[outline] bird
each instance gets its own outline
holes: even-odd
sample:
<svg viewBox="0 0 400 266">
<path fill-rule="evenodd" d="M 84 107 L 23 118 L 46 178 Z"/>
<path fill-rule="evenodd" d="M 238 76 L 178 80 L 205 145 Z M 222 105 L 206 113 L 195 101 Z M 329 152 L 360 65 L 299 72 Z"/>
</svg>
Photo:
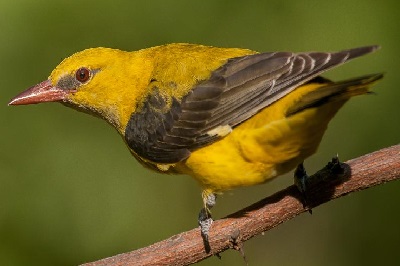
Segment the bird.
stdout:
<svg viewBox="0 0 400 266">
<path fill-rule="evenodd" d="M 166 174 L 182 174 L 191 176 L 198 182 L 202 190 L 203 205 L 198 217 L 202 237 L 207 243 L 212 222 L 211 209 L 215 204 L 217 195 L 235 188 L 265 183 L 294 169 L 304 174 L 303 161 L 316 152 L 329 122 L 337 112 L 351 97 L 370 93 L 370 86 L 382 78 L 383 74 L 370 74 L 339 81 L 332 81 L 320 75 L 326 71 L 381 48 L 376 45 L 361 47 L 334 52 L 259 52 L 241 48 L 226 48 L 184 43 L 172 43 L 129 52 L 116 49 L 100 47 L 86 49 L 64 59 L 51 73 L 48 79 L 22 92 L 10 101 L 8 105 L 21 105 L 54 102 L 100 117 L 113 126 L 122 137 L 132 155 L 145 167 Z M 304 192 L 306 187 L 299 185 L 299 190 Z"/>
</svg>

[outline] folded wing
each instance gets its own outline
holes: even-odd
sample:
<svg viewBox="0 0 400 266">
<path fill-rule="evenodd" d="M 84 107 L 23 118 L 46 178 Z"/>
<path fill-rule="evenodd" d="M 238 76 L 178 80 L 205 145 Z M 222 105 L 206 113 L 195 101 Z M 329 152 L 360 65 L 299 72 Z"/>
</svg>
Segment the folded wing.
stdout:
<svg viewBox="0 0 400 266">
<path fill-rule="evenodd" d="M 220 139 L 229 133 L 229 129 L 233 128 L 303 84 L 329 69 L 344 63 L 352 59 L 374 51 L 378 46 L 369 46 L 330 53 L 318 52 L 299 53 L 277 52 L 256 54 L 231 59 L 225 64 L 213 72 L 209 79 L 201 82 L 190 91 L 180 102 L 176 99 L 172 99 L 172 103 L 167 108 L 167 100 L 163 98 L 159 90 L 152 91 L 140 110 L 132 115 L 125 132 L 125 139 L 132 150 L 146 160 L 161 164 L 166 163 L 175 163 L 186 159 L 192 151 L 210 144 Z"/>
</svg>

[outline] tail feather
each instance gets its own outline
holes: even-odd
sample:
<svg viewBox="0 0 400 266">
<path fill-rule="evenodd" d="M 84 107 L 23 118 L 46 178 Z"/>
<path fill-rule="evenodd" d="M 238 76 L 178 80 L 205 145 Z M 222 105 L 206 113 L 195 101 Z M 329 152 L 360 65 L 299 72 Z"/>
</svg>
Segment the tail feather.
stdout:
<svg viewBox="0 0 400 266">
<path fill-rule="evenodd" d="M 305 95 L 292 107 L 287 111 L 287 116 L 293 115 L 308 108 L 318 107 L 328 102 L 339 100 L 345 101 L 350 98 L 354 96 L 359 95 L 370 93 L 369 86 L 382 78 L 384 74 L 380 73 L 378 74 L 372 74 L 347 80 L 336 82 L 329 83 L 325 86 L 323 86 Z M 309 82 L 312 83 L 313 81 Z"/>
</svg>

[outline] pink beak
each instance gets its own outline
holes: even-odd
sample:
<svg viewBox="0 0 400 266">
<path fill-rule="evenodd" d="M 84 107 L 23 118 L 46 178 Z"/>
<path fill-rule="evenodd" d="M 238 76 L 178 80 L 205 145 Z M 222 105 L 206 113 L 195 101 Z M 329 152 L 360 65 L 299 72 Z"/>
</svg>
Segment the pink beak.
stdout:
<svg viewBox="0 0 400 266">
<path fill-rule="evenodd" d="M 50 80 L 46 80 L 26 90 L 19 94 L 10 101 L 7 105 L 22 105 L 35 104 L 45 102 L 52 102 L 61 101 L 65 100 L 68 93 L 68 91 L 53 86 Z"/>
</svg>

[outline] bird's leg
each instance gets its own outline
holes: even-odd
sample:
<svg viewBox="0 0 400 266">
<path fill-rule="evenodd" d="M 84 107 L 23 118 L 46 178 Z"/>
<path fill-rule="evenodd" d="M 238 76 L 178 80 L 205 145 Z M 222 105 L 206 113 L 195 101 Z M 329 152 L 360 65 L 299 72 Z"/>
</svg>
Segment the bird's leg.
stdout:
<svg viewBox="0 0 400 266">
<path fill-rule="evenodd" d="M 306 188 L 306 181 L 308 178 L 308 176 L 304 167 L 304 165 L 302 161 L 297 167 L 294 172 L 294 183 L 298 189 L 302 194 L 305 194 Z"/>
<path fill-rule="evenodd" d="M 203 198 L 204 207 L 201 209 L 198 218 L 198 222 L 200 226 L 201 234 L 205 244 L 206 250 L 210 250 L 208 239 L 208 237 L 209 231 L 213 222 L 213 221 L 210 210 L 216 203 L 216 194 L 210 191 L 206 190 L 204 190 L 202 194 Z"/>
<path fill-rule="evenodd" d="M 307 174 L 303 164 L 303 162 L 299 164 L 294 172 L 294 183 L 298 189 L 302 196 L 303 206 L 304 208 L 307 207 L 307 195 L 306 190 L 307 184 L 309 177 Z M 312 211 L 310 208 L 309 212 L 312 213 Z"/>
</svg>

